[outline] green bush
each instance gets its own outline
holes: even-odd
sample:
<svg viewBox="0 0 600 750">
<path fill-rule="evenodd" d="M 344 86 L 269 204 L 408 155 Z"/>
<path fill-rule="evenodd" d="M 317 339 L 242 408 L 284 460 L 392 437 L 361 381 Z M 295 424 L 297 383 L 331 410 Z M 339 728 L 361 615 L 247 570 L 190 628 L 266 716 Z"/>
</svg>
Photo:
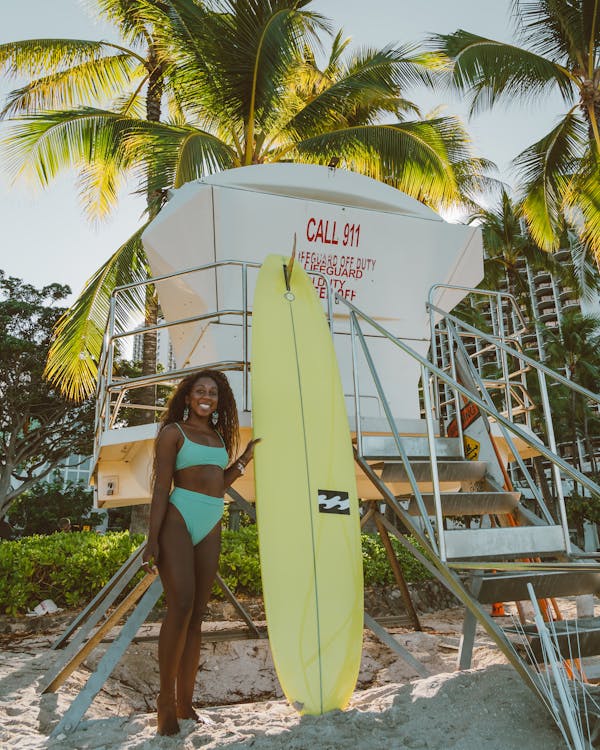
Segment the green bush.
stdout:
<svg viewBox="0 0 600 750">
<path fill-rule="evenodd" d="M 223 530 L 222 543 L 219 571 L 224 581 L 234 592 L 252 595 L 257 595 L 262 592 L 257 529 L 255 525 L 243 526 L 237 531 Z"/>
<path fill-rule="evenodd" d="M 0 611 L 12 615 L 21 614 L 48 598 L 61 607 L 76 607 L 85 605 L 95 596 L 143 540 L 142 535 L 130 536 L 128 532 L 110 533 L 104 535 L 83 532 L 79 533 L 58 533 L 48 536 L 33 536 L 14 541 L 0 541 Z M 242 527 L 237 531 L 224 530 L 219 573 L 234 592 L 257 596 L 262 591 L 256 525 Z M 380 585 L 393 583 L 394 579 L 383 545 L 375 535 L 362 534 L 364 576 L 366 585 Z M 429 573 L 393 538 L 392 543 L 407 581 L 414 582 L 430 578 Z"/>
<path fill-rule="evenodd" d="M 54 533 L 48 536 L 36 535 L 13 541 L 0 542 L 0 611 L 13 615 L 22 613 L 34 607 L 45 599 L 51 599 L 60 607 L 77 607 L 88 603 L 103 587 L 143 540 L 142 536 L 130 536 L 128 532 L 100 535 L 89 532 Z"/>
<path fill-rule="evenodd" d="M 93 502 L 92 493 L 83 483 L 64 482 L 59 475 L 54 475 L 51 480 L 39 482 L 23 493 L 10 505 L 8 512 L 8 522 L 19 531 L 19 536 L 30 536 L 36 534 L 51 534 L 59 530 L 59 522 L 61 518 L 69 518 L 72 524 L 80 527 L 87 523 L 92 527 L 102 523 L 103 515 L 92 511 Z"/>
<path fill-rule="evenodd" d="M 395 579 L 384 547 L 379 537 L 374 534 L 362 534 L 362 548 L 364 581 L 366 586 L 382 585 L 395 583 Z M 396 539 L 390 536 L 392 546 L 397 557 L 404 577 L 407 582 L 416 582 L 431 579 L 431 573 Z M 414 538 L 408 537 L 420 552 L 424 551 Z"/>
</svg>

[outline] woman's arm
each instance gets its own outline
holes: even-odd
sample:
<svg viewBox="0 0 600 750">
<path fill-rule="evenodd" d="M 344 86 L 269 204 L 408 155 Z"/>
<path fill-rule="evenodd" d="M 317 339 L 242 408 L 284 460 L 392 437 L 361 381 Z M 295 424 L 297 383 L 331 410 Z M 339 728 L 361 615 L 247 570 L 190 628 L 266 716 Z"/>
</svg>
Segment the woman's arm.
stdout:
<svg viewBox="0 0 600 750">
<path fill-rule="evenodd" d="M 151 504 L 149 528 L 146 546 L 142 559 L 145 563 L 149 563 L 150 569 L 155 572 L 155 564 L 158 560 L 159 551 L 158 540 L 160 530 L 167 510 L 172 481 L 177 450 L 178 434 L 176 430 L 166 427 L 158 434 L 156 446 L 156 461 L 154 483 Z"/>
<path fill-rule="evenodd" d="M 232 485 L 234 481 L 238 479 L 245 472 L 245 468 L 249 462 L 253 459 L 254 449 L 255 445 L 260 442 L 261 438 L 257 438 L 250 441 L 247 445 L 244 451 L 234 463 L 224 471 L 224 488 L 226 489 Z"/>
</svg>

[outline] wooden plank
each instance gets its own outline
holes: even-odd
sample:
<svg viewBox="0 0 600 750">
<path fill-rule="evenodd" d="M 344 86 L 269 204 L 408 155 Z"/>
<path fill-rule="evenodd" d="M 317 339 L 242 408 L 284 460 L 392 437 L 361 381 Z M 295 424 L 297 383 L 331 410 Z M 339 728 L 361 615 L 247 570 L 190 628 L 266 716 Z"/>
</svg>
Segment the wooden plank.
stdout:
<svg viewBox="0 0 600 750">
<path fill-rule="evenodd" d="M 130 564 L 113 583 L 111 590 L 105 592 L 101 598 L 96 597 L 96 607 L 91 612 L 91 603 L 88 608 L 90 611 L 87 618 L 75 636 L 63 651 L 59 652 L 55 662 L 42 679 L 38 688 L 41 693 L 45 693 L 49 686 L 62 670 L 79 651 L 93 629 L 103 617 L 133 578 L 140 568 L 140 558 L 141 552 L 137 551 L 129 559 Z M 67 634 L 63 634 L 57 643 L 64 642 Z M 75 622 L 69 630 L 73 629 Z"/>
<path fill-rule="evenodd" d="M 102 589 L 70 624 L 57 640 L 52 644 L 51 649 L 59 649 L 82 624 L 86 623 L 86 634 L 90 631 L 114 599 L 105 602 L 111 591 L 116 590 L 118 596 L 140 566 L 135 566 L 145 547 L 144 541 L 130 556 Z M 101 611 L 92 624 L 87 620 L 92 618 L 92 613 L 96 613 Z M 98 606 L 104 602 L 103 608 Z"/>
<path fill-rule="evenodd" d="M 380 515 L 377 511 L 375 514 L 375 522 L 386 551 L 390 565 L 404 601 L 405 606 L 415 630 L 421 631 L 422 629 L 418 616 L 413 604 L 408 588 L 398 561 L 393 549 L 389 536 L 386 529 L 380 519 Z"/>
<path fill-rule="evenodd" d="M 116 641 L 110 647 L 100 661 L 96 670 L 90 677 L 61 720 L 50 735 L 51 739 L 56 739 L 61 735 L 66 735 L 75 730 L 95 697 L 104 684 L 140 627 L 156 603 L 162 592 L 162 585 L 157 576 L 149 574 L 140 583 L 146 587 L 144 595 L 125 625 Z"/>
<path fill-rule="evenodd" d="M 68 677 L 84 660 L 94 649 L 102 639 L 105 634 L 134 606 L 152 584 L 156 581 L 162 589 L 162 585 L 155 574 L 147 574 L 115 609 L 102 625 L 72 658 L 65 664 L 57 675 L 42 692 L 44 693 L 55 692 L 64 682 Z"/>
<path fill-rule="evenodd" d="M 409 651 L 402 646 L 373 618 L 365 612 L 364 617 L 364 624 L 369 629 L 386 645 L 397 654 L 410 666 L 411 666 L 420 677 L 426 677 L 430 676 L 430 672 L 426 669 L 422 663 L 415 659 Z"/>
</svg>

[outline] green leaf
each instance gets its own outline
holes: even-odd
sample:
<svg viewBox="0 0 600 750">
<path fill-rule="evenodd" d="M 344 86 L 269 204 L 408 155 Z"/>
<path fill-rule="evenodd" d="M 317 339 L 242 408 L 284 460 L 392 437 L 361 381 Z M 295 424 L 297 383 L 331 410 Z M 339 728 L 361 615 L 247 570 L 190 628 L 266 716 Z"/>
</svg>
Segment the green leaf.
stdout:
<svg viewBox="0 0 600 750">
<path fill-rule="evenodd" d="M 141 235 L 147 224 L 145 224 L 111 256 L 107 262 L 92 276 L 73 305 L 58 322 L 46 365 L 45 376 L 59 388 L 64 395 L 71 399 L 82 400 L 94 393 L 98 375 L 103 338 L 108 319 L 112 292 L 118 286 L 145 280 L 147 276 L 146 258 L 141 241 Z M 143 315 L 145 299 L 144 287 L 138 287 L 118 296 L 118 304 L 115 309 L 116 330 L 124 330 L 136 314 Z"/>
<path fill-rule="evenodd" d="M 529 103 L 533 98 L 546 96 L 552 88 L 557 87 L 566 103 L 573 103 L 577 88 L 569 71 L 553 61 L 526 49 L 479 36 L 463 30 L 446 35 L 434 35 L 430 41 L 437 51 L 446 55 L 449 61 L 448 68 L 453 86 L 466 95 L 470 101 L 470 112 L 474 113 L 491 107 L 501 100 L 511 100 L 522 97 Z"/>
</svg>

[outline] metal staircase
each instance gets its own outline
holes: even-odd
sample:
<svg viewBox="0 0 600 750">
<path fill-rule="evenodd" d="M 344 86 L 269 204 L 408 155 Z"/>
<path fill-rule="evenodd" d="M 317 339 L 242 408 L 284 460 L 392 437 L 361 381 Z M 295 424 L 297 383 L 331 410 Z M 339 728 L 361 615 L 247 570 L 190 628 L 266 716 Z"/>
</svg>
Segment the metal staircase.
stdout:
<svg viewBox="0 0 600 750">
<path fill-rule="evenodd" d="M 476 624 L 480 623 L 535 693 L 540 694 L 538 673 L 530 659 L 543 660 L 536 629 L 525 624 L 523 630 L 530 640 L 527 658 L 514 645 L 511 628 L 504 629 L 490 615 L 490 603 L 530 600 L 526 584 L 532 584 L 546 611 L 555 607 L 554 597 L 600 592 L 600 565 L 571 546 L 562 487 L 564 476 L 575 480 L 591 494 L 600 495 L 600 487 L 557 455 L 545 378 L 570 388 L 597 404 L 599 396 L 585 390 L 523 353 L 517 341 L 482 332 L 429 303 L 432 325 L 431 359 L 426 358 L 347 301 L 338 300 L 349 309 L 355 377 L 355 394 L 360 394 L 359 359 L 367 364 L 392 435 L 384 438 L 361 434 L 360 398 L 355 396 L 356 460 L 403 526 L 410 531 L 410 537 L 396 530 L 396 536 L 466 607 L 459 661 L 460 668 L 470 667 Z M 420 363 L 423 411 L 427 432 L 421 437 L 405 437 L 399 431 L 381 386 L 369 341 L 375 336 L 381 337 Z M 573 658 L 576 632 L 581 657 L 600 653 L 600 617 L 576 622 L 558 621 L 559 640 L 564 658 Z M 552 466 L 556 507 L 550 510 L 521 454 L 543 456 Z M 464 343 L 469 338 L 480 343 L 472 348 L 475 358 L 485 349 L 497 356 L 504 379 L 483 380 Z M 541 396 L 546 439 L 545 443 L 531 430 L 530 414 L 534 407 L 527 390 L 526 372 L 537 376 Z M 466 407 L 477 430 L 478 457 L 486 453 L 487 460 L 468 460 L 465 449 L 469 440 L 469 429 L 458 416 Z M 526 502 L 510 477 L 518 475 L 534 500 Z M 506 452 L 514 461 L 509 475 L 498 447 L 499 436 Z M 446 339 L 445 362 L 440 363 L 435 348 L 441 337 Z M 456 438 L 445 437 L 444 430 L 454 420 Z M 458 516 L 464 518 L 462 529 L 447 521 Z M 443 333 L 436 332 L 434 319 L 443 320 Z M 519 388 L 509 370 L 509 362 L 517 373 Z M 498 392 L 505 396 L 502 404 L 496 405 Z M 514 397 L 524 408 L 514 408 Z"/>
</svg>

